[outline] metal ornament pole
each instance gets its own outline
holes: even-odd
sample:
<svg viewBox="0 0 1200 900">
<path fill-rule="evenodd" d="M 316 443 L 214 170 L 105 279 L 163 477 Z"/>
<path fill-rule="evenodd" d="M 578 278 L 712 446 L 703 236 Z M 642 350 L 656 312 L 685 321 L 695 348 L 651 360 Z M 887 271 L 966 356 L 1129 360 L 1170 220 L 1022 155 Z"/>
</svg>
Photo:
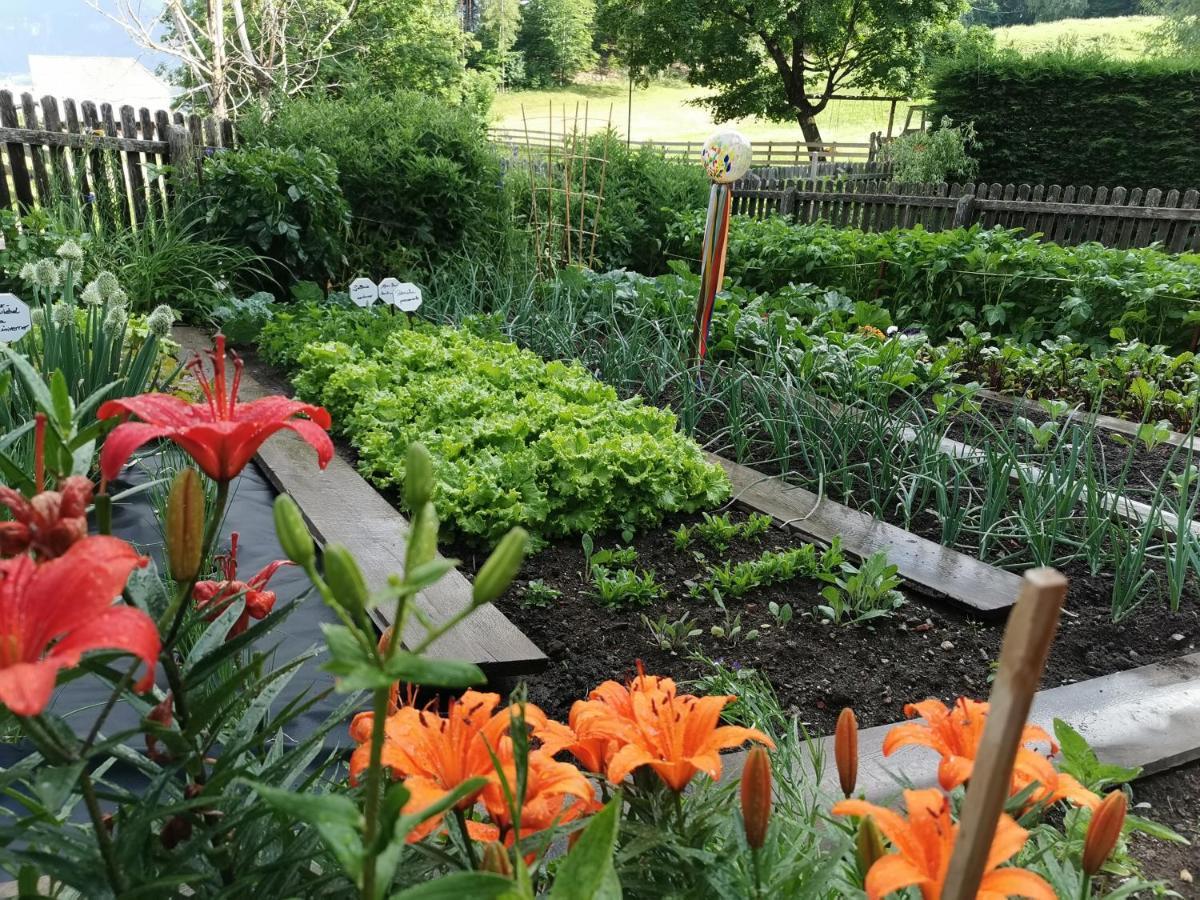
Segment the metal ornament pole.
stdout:
<svg viewBox="0 0 1200 900">
<path fill-rule="evenodd" d="M 722 132 L 711 137 L 704 145 L 701 152 L 702 161 L 712 184 L 701 252 L 700 287 L 691 345 L 694 360 L 699 364 L 706 357 L 709 332 L 717 293 L 721 288 L 725 267 L 728 231 L 732 204 L 732 184 L 745 175 L 751 164 L 752 149 L 748 140 L 738 132 Z"/>
</svg>

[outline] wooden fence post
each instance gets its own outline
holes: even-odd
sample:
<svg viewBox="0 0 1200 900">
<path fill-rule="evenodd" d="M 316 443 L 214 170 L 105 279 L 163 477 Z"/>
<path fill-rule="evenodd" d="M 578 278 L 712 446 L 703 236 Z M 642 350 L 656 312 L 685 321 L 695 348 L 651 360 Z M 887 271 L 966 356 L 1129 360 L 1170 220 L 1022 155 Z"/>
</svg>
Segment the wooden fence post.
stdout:
<svg viewBox="0 0 1200 900">
<path fill-rule="evenodd" d="M 199 164 L 197 149 L 188 128 L 180 125 L 171 125 L 167 133 L 168 153 L 168 162 L 171 166 L 175 177 L 182 183 L 190 182 L 197 177 Z"/>
<path fill-rule="evenodd" d="M 1003 640 L 997 676 L 991 694 L 988 715 L 965 798 L 956 845 L 948 869 L 942 900 L 973 900 L 977 894 L 1000 815 L 1009 796 L 1014 759 L 1057 627 L 1067 588 L 1067 579 L 1052 567 L 1026 571 L 1020 595 L 1010 615 Z"/>
<path fill-rule="evenodd" d="M 974 194 L 970 192 L 966 192 L 958 198 L 953 217 L 951 227 L 956 228 L 964 228 L 969 226 L 974 219 L 975 209 L 975 198 Z"/>
</svg>

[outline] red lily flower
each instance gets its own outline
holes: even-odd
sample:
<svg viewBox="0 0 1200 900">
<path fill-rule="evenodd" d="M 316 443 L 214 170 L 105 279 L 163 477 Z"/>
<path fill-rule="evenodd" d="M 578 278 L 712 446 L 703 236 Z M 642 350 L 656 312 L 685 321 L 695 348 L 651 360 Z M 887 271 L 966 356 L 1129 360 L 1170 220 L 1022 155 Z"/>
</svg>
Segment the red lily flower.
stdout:
<svg viewBox="0 0 1200 900">
<path fill-rule="evenodd" d="M 333 457 L 333 445 L 326 431 L 332 422 L 326 409 L 277 395 L 238 405 L 237 396 L 243 364 L 235 353 L 232 385 L 226 386 L 224 336 L 216 335 L 216 349 L 208 353 L 212 361 L 213 379 L 208 378 L 200 354 L 189 364 L 206 397 L 206 402 L 193 404 L 168 394 L 156 393 L 107 401 L 97 411 L 99 419 L 136 415 L 142 422 L 123 422 L 106 439 L 100 455 L 101 472 L 106 481 L 115 478 L 134 451 L 153 439 L 166 438 L 184 449 L 212 480 L 227 482 L 237 476 L 262 445 L 273 434 L 285 428 L 296 432 L 317 451 L 319 467 L 324 468 Z"/>
<path fill-rule="evenodd" d="M 237 552 L 239 535 L 235 531 L 231 536 L 230 553 L 218 557 L 225 577 L 222 581 L 208 580 L 197 582 L 193 589 L 193 598 L 199 610 L 212 609 L 206 616 L 209 621 L 216 619 L 235 598 L 244 594 L 245 606 L 242 613 L 232 627 L 227 637 L 231 638 L 245 631 L 251 617 L 259 621 L 270 613 L 277 599 L 276 592 L 265 590 L 266 585 L 280 567 L 293 564 L 287 560 L 277 560 L 268 564 L 247 582 L 237 581 Z"/>
<path fill-rule="evenodd" d="M 38 565 L 28 555 L 0 561 L 0 701 L 19 717 L 42 713 L 50 699 L 59 670 L 76 667 L 85 651 L 100 649 L 123 650 L 144 659 L 148 671 L 135 688 L 142 693 L 152 687 L 160 642 L 157 626 L 145 613 L 131 606 L 113 604 L 134 569 L 145 566 L 148 561 L 122 540 L 105 536 L 93 536 L 76 541 L 61 556 Z"/>
<path fill-rule="evenodd" d="M 11 556 L 31 550 L 42 561 L 62 556 L 68 548 L 87 534 L 86 510 L 92 499 L 93 486 L 90 480 L 82 476 L 71 476 L 63 480 L 58 491 L 43 491 L 28 499 L 16 490 L 6 486 L 0 486 L 0 504 L 7 505 L 15 521 L 0 523 L 0 556 Z"/>
</svg>

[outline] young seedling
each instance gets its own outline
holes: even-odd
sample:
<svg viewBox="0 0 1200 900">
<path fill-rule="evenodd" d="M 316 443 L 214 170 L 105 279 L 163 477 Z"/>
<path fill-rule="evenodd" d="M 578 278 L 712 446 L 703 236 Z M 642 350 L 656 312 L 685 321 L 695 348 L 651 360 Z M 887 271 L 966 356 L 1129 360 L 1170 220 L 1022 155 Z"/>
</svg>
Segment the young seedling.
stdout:
<svg viewBox="0 0 1200 900">
<path fill-rule="evenodd" d="M 697 637 L 703 633 L 696 625 L 696 620 L 689 617 L 685 614 L 676 620 L 670 622 L 665 614 L 654 620 L 642 613 L 641 619 L 649 631 L 653 640 L 665 651 L 674 652 L 685 649 L 692 638 Z"/>
</svg>

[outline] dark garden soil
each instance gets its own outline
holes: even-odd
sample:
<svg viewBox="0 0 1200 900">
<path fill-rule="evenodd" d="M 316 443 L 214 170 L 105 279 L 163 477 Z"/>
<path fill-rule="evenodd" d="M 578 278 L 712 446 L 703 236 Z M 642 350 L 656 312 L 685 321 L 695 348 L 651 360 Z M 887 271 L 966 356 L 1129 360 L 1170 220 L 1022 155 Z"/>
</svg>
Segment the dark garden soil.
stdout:
<svg viewBox="0 0 1200 900">
<path fill-rule="evenodd" d="M 546 672 L 529 680 L 530 699 L 553 715 L 566 716 L 572 703 L 606 678 L 621 680 L 632 674 L 639 659 L 649 671 L 688 681 L 712 672 L 702 656 L 735 668 L 756 668 L 770 681 L 784 707 L 817 733 L 830 733 L 842 706 L 853 706 L 863 727 L 900 721 L 905 703 L 934 696 L 948 701 L 959 695 L 985 697 L 990 689 L 989 676 L 998 652 L 1004 621 L 978 619 L 905 584 L 908 602 L 891 617 L 861 625 L 835 626 L 814 612 L 821 585 L 805 579 L 755 589 L 740 598 L 724 597 L 730 616 L 742 615 L 743 633 L 756 628 L 759 637 L 734 643 L 711 634 L 711 626 L 724 624 L 725 616 L 711 599 L 689 597 L 691 585 L 703 579 L 708 564 L 743 561 L 805 543 L 798 533 L 774 527 L 760 538 L 734 541 L 726 553 L 717 552 L 695 537 L 687 550 L 677 550 L 670 526 L 695 523 L 700 517 L 684 517 L 633 539 L 637 569 L 653 570 L 666 595 L 647 607 L 606 608 L 596 600 L 579 539 L 558 540 L 527 560 L 516 583 L 498 605 L 551 658 Z M 1110 623 L 1104 581 L 1071 571 L 1068 608 L 1042 684 L 1051 687 L 1178 656 L 1200 644 L 1200 616 L 1194 606 L 1171 618 L 1149 609 L 1118 626 Z M 690 618 L 700 632 L 681 649 L 662 649 L 642 616 L 652 620 Z M 531 581 L 562 593 L 542 606 L 528 602 Z M 767 606 L 791 603 L 796 617 L 784 628 L 775 622 Z M 469 575 L 483 559 L 466 548 L 455 547 Z M 596 541 L 596 549 L 622 546 L 619 536 Z M 734 510 L 730 519 L 744 521 L 745 514 Z"/>
<path fill-rule="evenodd" d="M 1137 781 L 1133 785 L 1134 813 L 1171 828 L 1191 842 L 1190 846 L 1163 842 L 1138 835 L 1133 838 L 1131 848 L 1147 877 L 1168 882 L 1171 888 L 1186 898 L 1200 898 L 1200 760 L 1183 767 Z"/>
</svg>

